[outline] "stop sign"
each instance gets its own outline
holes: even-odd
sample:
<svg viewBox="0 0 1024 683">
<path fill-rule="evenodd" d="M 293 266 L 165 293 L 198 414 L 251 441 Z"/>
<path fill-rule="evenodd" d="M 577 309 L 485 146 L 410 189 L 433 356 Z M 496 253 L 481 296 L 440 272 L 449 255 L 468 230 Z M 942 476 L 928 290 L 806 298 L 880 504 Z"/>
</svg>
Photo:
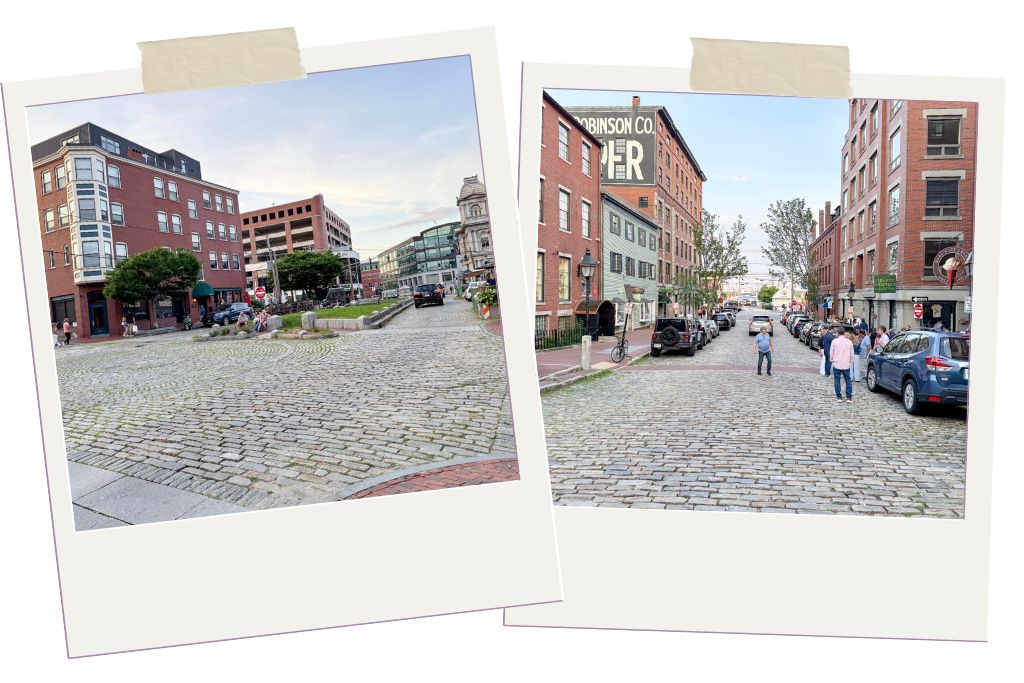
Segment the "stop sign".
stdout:
<svg viewBox="0 0 1024 683">
<path fill-rule="evenodd" d="M 261 300 L 265 298 L 266 292 L 264 287 L 260 286 L 255 289 L 255 296 Z"/>
<path fill-rule="evenodd" d="M 922 319 L 923 315 L 923 304 L 917 302 L 914 306 L 914 315 L 915 319 Z"/>
</svg>

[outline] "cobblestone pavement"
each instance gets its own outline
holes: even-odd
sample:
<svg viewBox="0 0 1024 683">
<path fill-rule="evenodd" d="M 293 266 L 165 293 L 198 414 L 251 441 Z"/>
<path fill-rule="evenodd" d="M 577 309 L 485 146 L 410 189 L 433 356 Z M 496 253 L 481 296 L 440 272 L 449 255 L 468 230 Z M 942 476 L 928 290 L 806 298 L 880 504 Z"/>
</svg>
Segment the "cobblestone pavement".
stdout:
<svg viewBox="0 0 1024 683">
<path fill-rule="evenodd" d="M 502 338 L 483 332 L 468 303 L 450 297 L 445 306 L 408 308 L 382 330 L 367 330 L 319 340 L 249 339 L 197 343 L 182 335 L 56 349 L 68 460 L 253 509 L 332 501 L 361 481 L 432 464 L 479 457 L 513 458 L 515 451 Z"/>
<path fill-rule="evenodd" d="M 906 415 L 897 396 L 868 393 L 863 382 L 854 384 L 854 404 L 835 402 L 832 378 L 818 375 L 818 356 L 776 324 L 773 376 L 756 376 L 752 337 L 746 332 L 750 311 L 743 311 L 738 328 L 724 332 L 696 356 L 666 355 L 545 394 L 543 401 L 554 501 L 561 505 L 802 513 L 950 517 L 963 517 L 967 423 L 965 410 L 935 410 L 920 416 Z"/>
</svg>

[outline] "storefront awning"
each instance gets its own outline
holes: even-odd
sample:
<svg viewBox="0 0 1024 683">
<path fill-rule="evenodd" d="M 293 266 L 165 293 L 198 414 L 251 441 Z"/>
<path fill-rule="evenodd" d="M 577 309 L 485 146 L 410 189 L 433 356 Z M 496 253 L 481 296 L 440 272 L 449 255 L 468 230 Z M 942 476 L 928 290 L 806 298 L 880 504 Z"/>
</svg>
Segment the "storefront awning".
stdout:
<svg viewBox="0 0 1024 683">
<path fill-rule="evenodd" d="M 589 302 L 589 312 L 592 313 L 597 313 L 602 306 L 614 307 L 612 303 L 606 300 L 593 300 Z M 574 312 L 579 315 L 585 315 L 588 313 L 588 309 L 585 302 L 580 302 Z"/>
<path fill-rule="evenodd" d="M 192 293 L 193 297 L 198 298 L 212 296 L 214 292 L 213 288 L 207 282 L 198 282 L 192 289 Z"/>
</svg>

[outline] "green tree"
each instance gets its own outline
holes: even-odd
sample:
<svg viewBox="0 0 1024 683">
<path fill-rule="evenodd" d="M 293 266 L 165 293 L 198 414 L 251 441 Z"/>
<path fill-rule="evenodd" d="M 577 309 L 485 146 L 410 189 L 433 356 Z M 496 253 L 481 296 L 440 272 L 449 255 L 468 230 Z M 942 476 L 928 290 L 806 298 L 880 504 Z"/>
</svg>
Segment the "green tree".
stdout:
<svg viewBox="0 0 1024 683">
<path fill-rule="evenodd" d="M 198 283 L 202 265 L 190 250 L 178 249 L 157 248 L 133 255 L 118 263 L 109 274 L 103 290 L 104 296 L 124 304 L 139 301 L 146 301 L 152 304 L 158 299 L 180 293 Z"/>
<path fill-rule="evenodd" d="M 770 305 L 774 294 L 778 291 L 778 287 L 770 285 L 763 285 L 758 292 L 757 297 L 763 304 Z"/>
<path fill-rule="evenodd" d="M 821 283 L 819 277 L 813 272 L 808 274 L 806 282 L 806 302 L 816 311 L 818 306 L 817 302 L 818 302 L 820 295 Z"/>
<path fill-rule="evenodd" d="M 344 262 L 340 257 L 329 251 L 300 251 L 283 255 L 276 261 L 282 289 L 302 290 L 308 298 L 310 294 L 317 297 L 322 297 L 344 270 Z"/>
<path fill-rule="evenodd" d="M 742 248 L 745 237 L 746 224 L 740 215 L 728 230 L 720 225 L 718 215 L 702 209 L 701 223 L 694 225 L 694 246 L 697 256 L 694 272 L 701 290 L 709 290 L 701 296 L 715 300 L 724 282 L 730 278 L 743 276 L 749 272 L 747 260 L 742 254 Z"/>
<path fill-rule="evenodd" d="M 796 198 L 786 201 L 778 200 L 768 209 L 768 220 L 762 223 L 761 227 L 767 237 L 768 246 L 761 248 L 762 252 L 771 265 L 770 272 L 776 276 L 788 275 L 791 284 L 807 282 L 810 269 L 810 246 L 813 240 L 813 232 L 816 221 L 803 198 Z"/>
</svg>

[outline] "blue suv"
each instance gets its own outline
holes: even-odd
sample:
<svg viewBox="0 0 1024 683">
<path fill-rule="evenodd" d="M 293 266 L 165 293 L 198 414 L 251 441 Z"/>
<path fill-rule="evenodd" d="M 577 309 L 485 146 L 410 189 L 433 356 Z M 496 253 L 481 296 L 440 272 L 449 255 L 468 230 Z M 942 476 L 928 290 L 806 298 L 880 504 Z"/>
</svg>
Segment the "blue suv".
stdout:
<svg viewBox="0 0 1024 683">
<path fill-rule="evenodd" d="M 959 333 L 939 332 L 922 330 L 904 332 L 897 335 L 879 352 L 868 357 L 866 382 L 868 390 L 875 392 L 884 389 L 900 395 L 905 411 L 910 414 L 918 414 L 925 404 L 968 406 L 970 338 Z"/>
</svg>

